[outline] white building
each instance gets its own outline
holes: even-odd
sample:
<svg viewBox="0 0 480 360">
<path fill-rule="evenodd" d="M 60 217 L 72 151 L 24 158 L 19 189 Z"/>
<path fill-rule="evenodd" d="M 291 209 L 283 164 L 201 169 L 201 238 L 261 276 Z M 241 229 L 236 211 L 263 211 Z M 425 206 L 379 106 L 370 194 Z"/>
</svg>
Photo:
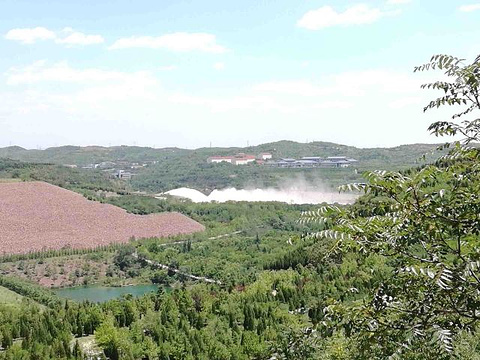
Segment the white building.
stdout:
<svg viewBox="0 0 480 360">
<path fill-rule="evenodd" d="M 232 163 L 232 157 L 218 156 L 214 156 L 209 158 L 208 157 L 208 162 L 211 163 L 219 163 L 223 162 Z"/>
<path fill-rule="evenodd" d="M 233 160 L 233 164 L 238 165 L 245 165 L 256 161 L 255 157 L 245 157 L 241 158 L 234 158 Z"/>
<path fill-rule="evenodd" d="M 268 160 L 273 158 L 271 157 L 273 157 L 271 153 L 261 153 L 260 155 L 259 153 L 258 159 L 263 160 Z"/>
<path fill-rule="evenodd" d="M 124 180 L 130 180 L 133 176 L 134 174 L 131 173 L 123 170 L 120 170 L 114 175 L 118 178 Z"/>
<path fill-rule="evenodd" d="M 234 156 L 215 156 L 208 158 L 208 162 L 211 163 L 218 163 L 225 162 L 230 163 L 236 165 L 244 165 L 255 162 L 257 160 L 255 156 L 242 153 L 241 153 Z"/>
</svg>

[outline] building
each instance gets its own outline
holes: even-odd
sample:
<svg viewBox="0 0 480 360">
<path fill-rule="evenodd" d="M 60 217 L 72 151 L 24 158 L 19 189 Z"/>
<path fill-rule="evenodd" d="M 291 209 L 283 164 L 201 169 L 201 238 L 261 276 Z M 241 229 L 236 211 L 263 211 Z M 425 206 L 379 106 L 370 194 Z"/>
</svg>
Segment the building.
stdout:
<svg viewBox="0 0 480 360">
<path fill-rule="evenodd" d="M 273 158 L 273 155 L 270 153 L 269 153 L 263 152 L 265 153 L 261 153 L 258 155 L 258 159 L 261 160 L 269 160 Z"/>
<path fill-rule="evenodd" d="M 234 158 L 232 161 L 233 164 L 236 165 L 246 165 L 248 164 L 256 161 L 256 159 L 255 157 L 251 158 L 246 157 L 244 158 Z"/>
<path fill-rule="evenodd" d="M 223 162 L 232 163 L 232 157 L 230 156 L 212 156 L 214 157 L 209 157 L 207 161 L 210 163 L 219 163 Z"/>
<path fill-rule="evenodd" d="M 300 159 L 302 160 L 297 160 L 295 161 L 295 165 L 298 167 L 315 167 L 318 165 L 318 161 L 307 159 Z"/>
<path fill-rule="evenodd" d="M 277 161 L 271 161 L 266 163 L 267 165 L 277 167 L 287 168 L 296 167 L 295 164 L 295 159 L 288 158 L 284 158 Z"/>
<path fill-rule="evenodd" d="M 124 170 L 120 170 L 115 174 L 115 178 L 116 177 L 122 180 L 129 180 L 135 175 L 130 172 L 128 172 Z"/>
<path fill-rule="evenodd" d="M 317 167 L 330 168 L 345 168 L 350 166 L 358 160 L 348 158 L 344 156 L 340 156 L 323 158 L 315 156 L 302 157 L 302 158 L 298 160 L 290 158 L 286 158 L 275 161 L 271 161 L 265 162 L 265 165 L 276 167 L 287 168 L 313 168 Z"/>
<path fill-rule="evenodd" d="M 132 169 L 140 169 L 144 167 L 145 166 L 144 164 L 134 163 L 129 167 Z"/>
<path fill-rule="evenodd" d="M 353 163 L 357 162 L 357 160 L 345 157 L 346 156 L 335 156 L 333 157 L 327 157 L 326 161 L 334 164 L 335 167 L 341 167 L 343 168 L 348 167 Z"/>
<path fill-rule="evenodd" d="M 250 163 L 252 163 L 256 161 L 256 157 L 252 155 L 248 155 L 243 153 L 239 153 L 233 157 L 232 162 L 235 165 L 246 165 Z"/>
<path fill-rule="evenodd" d="M 98 164 L 95 164 L 95 168 L 106 169 L 110 169 L 114 168 L 116 164 L 113 162 L 109 161 L 105 161 Z"/>
<path fill-rule="evenodd" d="M 235 165 L 244 165 L 255 162 L 256 161 L 256 157 L 252 155 L 248 155 L 243 153 L 239 153 L 239 154 L 232 156 L 215 156 L 209 157 L 207 161 L 210 163 L 219 163 L 226 162 Z"/>
</svg>

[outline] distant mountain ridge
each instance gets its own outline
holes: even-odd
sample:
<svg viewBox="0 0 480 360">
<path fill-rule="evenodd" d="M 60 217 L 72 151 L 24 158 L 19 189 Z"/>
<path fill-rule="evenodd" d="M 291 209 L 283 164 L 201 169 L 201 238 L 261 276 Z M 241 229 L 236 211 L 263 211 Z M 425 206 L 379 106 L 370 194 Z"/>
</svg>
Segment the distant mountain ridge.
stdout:
<svg viewBox="0 0 480 360">
<path fill-rule="evenodd" d="M 262 144 L 256 146 L 242 147 L 223 147 L 201 148 L 192 150 L 173 147 L 159 148 L 132 146 L 115 146 L 111 147 L 97 146 L 87 146 L 83 147 L 69 145 L 57 147 L 51 147 L 44 150 L 33 149 L 29 150 L 18 146 L 0 148 L 0 157 L 23 161 L 62 164 L 71 164 L 82 165 L 107 161 L 136 161 L 178 159 L 185 157 L 191 160 L 202 161 L 211 155 L 233 155 L 240 152 L 251 154 L 257 154 L 263 152 L 271 152 L 275 158 L 291 157 L 298 158 L 305 156 L 346 156 L 356 158 L 363 162 L 389 165 L 411 166 L 423 155 L 433 152 L 439 144 L 410 144 L 387 148 L 359 148 L 352 146 L 320 141 L 308 143 L 301 143 L 285 140 Z"/>
<path fill-rule="evenodd" d="M 360 148 L 327 142 L 300 143 L 285 140 L 254 146 L 244 147 L 184 149 L 171 147 L 158 149 L 146 147 L 130 146 L 116 146 L 112 147 L 92 146 L 83 147 L 75 146 L 54 147 L 43 150 L 28 150 L 17 146 L 0 149 L 0 176 L 2 162 L 8 164 L 5 158 L 21 163 L 5 167 L 10 168 L 21 168 L 23 163 L 29 169 L 31 163 L 37 164 L 27 177 L 59 184 L 63 182 L 74 183 L 82 188 L 98 188 L 95 184 L 115 183 L 115 187 L 126 188 L 133 191 L 145 191 L 151 193 L 157 193 L 184 187 L 192 188 L 207 194 L 216 189 L 234 188 L 238 189 L 267 188 L 281 188 L 292 184 L 310 187 L 314 186 L 332 189 L 341 184 L 366 181 L 362 175 L 365 171 L 376 170 L 398 170 L 420 166 L 439 157 L 441 153 L 434 150 L 439 146 L 434 144 L 413 144 L 387 148 Z M 230 156 L 240 153 L 257 155 L 268 151 L 273 154 L 274 159 L 287 158 L 343 156 L 359 160 L 347 168 L 280 168 L 251 164 L 238 166 L 226 163 L 213 164 L 207 162 L 208 158 L 215 155 Z M 125 181 L 115 181 L 115 176 L 125 170 L 129 176 Z M 77 169 L 72 169 L 57 165 L 76 165 Z M 27 170 L 16 170 L 18 177 Z M 93 164 L 98 164 L 98 169 L 94 169 Z"/>
</svg>

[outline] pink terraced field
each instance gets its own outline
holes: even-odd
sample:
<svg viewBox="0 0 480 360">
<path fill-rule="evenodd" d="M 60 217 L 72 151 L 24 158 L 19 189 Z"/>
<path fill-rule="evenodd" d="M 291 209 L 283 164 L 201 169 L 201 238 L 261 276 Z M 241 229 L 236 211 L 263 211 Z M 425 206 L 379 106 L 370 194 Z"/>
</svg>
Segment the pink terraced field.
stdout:
<svg viewBox="0 0 480 360">
<path fill-rule="evenodd" d="M 118 207 L 111 205 L 88 200 L 81 195 L 71 191 L 42 182 L 23 182 L 21 183 L 0 183 L 0 254 L 26 253 L 48 249 L 59 249 L 67 247 L 76 248 L 90 248 L 113 243 L 125 243 L 133 236 L 137 238 L 160 237 L 197 232 L 204 230 L 204 226 L 193 220 L 179 213 L 166 213 L 146 215 L 138 215 L 130 214 Z"/>
</svg>

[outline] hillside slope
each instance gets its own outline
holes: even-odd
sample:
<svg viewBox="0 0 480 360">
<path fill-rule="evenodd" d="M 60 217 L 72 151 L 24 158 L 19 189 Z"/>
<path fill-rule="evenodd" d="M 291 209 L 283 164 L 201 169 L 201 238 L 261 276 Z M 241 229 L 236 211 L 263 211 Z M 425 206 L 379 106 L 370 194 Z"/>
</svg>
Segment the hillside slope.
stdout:
<svg viewBox="0 0 480 360">
<path fill-rule="evenodd" d="M 42 182 L 0 183 L 0 253 L 10 254 L 15 253 L 25 253 L 47 249 L 60 249 L 65 247 L 78 248 L 90 248 L 117 242 L 127 243 L 131 237 L 141 238 L 170 236 L 180 234 L 186 234 L 204 230 L 202 225 L 187 217 L 178 213 L 167 213 L 147 215 L 143 216 L 130 214 L 124 210 L 115 206 L 87 200 L 82 195 Z"/>
</svg>

